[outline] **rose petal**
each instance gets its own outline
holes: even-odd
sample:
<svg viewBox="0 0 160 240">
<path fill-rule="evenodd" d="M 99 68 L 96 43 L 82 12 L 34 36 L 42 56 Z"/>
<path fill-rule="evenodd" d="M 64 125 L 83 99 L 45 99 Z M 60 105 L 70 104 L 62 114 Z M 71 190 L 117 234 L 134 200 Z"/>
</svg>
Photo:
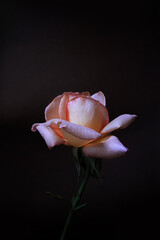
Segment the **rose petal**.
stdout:
<svg viewBox="0 0 160 240">
<path fill-rule="evenodd" d="M 48 120 L 48 124 L 46 121 L 47 126 L 49 123 L 49 122 L 53 122 L 58 125 L 60 130 L 62 129 L 76 137 L 87 140 L 95 139 L 101 136 L 101 134 L 92 129 L 78 125 L 79 124 L 75 124 L 61 119 L 53 119 L 49 121 Z"/>
<path fill-rule="evenodd" d="M 95 100 L 91 98 L 85 97 L 78 97 L 69 101 L 67 107 L 68 110 L 67 115 L 67 120 L 72 123 L 73 123 L 86 127 L 93 129 L 98 132 L 100 132 L 105 125 L 109 122 L 108 112 L 107 110 L 102 104 Z"/>
<path fill-rule="evenodd" d="M 107 137 L 102 139 L 101 142 L 97 143 L 90 143 L 87 145 L 83 147 L 84 155 L 85 153 L 86 157 L 100 158 L 105 159 L 110 159 L 119 157 L 123 155 L 127 152 L 128 149 L 125 147 L 123 145 L 118 139 L 117 137 L 113 136 L 107 136 Z"/>
<path fill-rule="evenodd" d="M 101 132 L 102 134 L 106 134 L 118 129 L 123 129 L 127 127 L 135 120 L 137 116 L 135 115 L 128 114 L 125 114 L 121 115 L 110 122 L 103 128 Z"/>
<path fill-rule="evenodd" d="M 60 119 L 62 119 L 66 120 L 66 109 L 69 99 L 69 94 L 63 94 L 65 95 L 61 98 L 59 106 L 59 115 Z"/>
<path fill-rule="evenodd" d="M 53 146 L 62 144 L 65 141 L 55 133 L 51 128 L 44 125 L 38 125 L 36 128 L 44 139 L 48 147 L 51 149 Z"/>
<path fill-rule="evenodd" d="M 106 106 L 106 99 L 104 95 L 101 91 L 100 91 L 96 93 L 91 96 L 91 98 L 92 98 L 98 101 L 105 106 Z"/>
<path fill-rule="evenodd" d="M 60 130 L 64 137 L 67 142 L 68 144 L 69 142 L 69 145 L 76 147 L 81 147 L 87 144 L 93 140 L 87 140 L 75 137 L 75 136 L 69 133 L 65 130 L 62 128 Z"/>
<path fill-rule="evenodd" d="M 82 96 L 86 97 L 90 97 L 90 93 L 88 92 L 81 92 L 83 93 L 76 92 L 72 93 L 74 92 L 68 92 L 69 96 L 69 100 L 72 100 L 73 98 Z"/>
<path fill-rule="evenodd" d="M 63 95 L 60 95 L 55 98 L 53 100 L 46 108 L 45 111 L 45 117 L 46 121 L 47 121 L 54 118 L 60 118 L 59 113 L 59 106 L 61 99 Z"/>
<path fill-rule="evenodd" d="M 88 92 L 81 92 L 83 93 L 75 92 L 65 92 L 61 95 L 60 95 L 53 99 L 53 101 L 46 107 L 45 112 L 45 117 L 46 121 L 50 120 L 51 119 L 58 118 L 62 119 L 66 119 L 65 116 L 66 112 L 64 111 L 63 110 L 67 101 L 66 101 L 69 95 L 69 100 L 73 99 L 74 98 L 79 96 L 83 96 L 90 97 L 90 93 Z M 63 101 L 60 100 L 63 98 Z M 58 115 L 60 114 L 61 116 Z M 60 110 L 59 108 L 60 106 Z"/>
<path fill-rule="evenodd" d="M 33 125 L 32 127 L 32 131 L 36 131 L 35 130 L 38 125 L 44 125 L 48 127 L 50 127 L 58 133 L 56 129 L 56 126 L 59 126 L 59 129 L 64 138 L 66 139 L 69 144 L 76 147 L 80 147 L 84 145 L 101 136 L 101 134 L 97 132 L 92 129 L 75 124 L 64 120 L 58 119 L 53 119 L 43 123 L 39 124 L 39 123 Z"/>
</svg>

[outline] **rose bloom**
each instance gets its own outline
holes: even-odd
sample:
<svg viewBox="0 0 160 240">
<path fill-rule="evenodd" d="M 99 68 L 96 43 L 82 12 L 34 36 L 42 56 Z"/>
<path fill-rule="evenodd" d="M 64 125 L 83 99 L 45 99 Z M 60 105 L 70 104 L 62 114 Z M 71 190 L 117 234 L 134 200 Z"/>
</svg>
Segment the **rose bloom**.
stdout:
<svg viewBox="0 0 160 240">
<path fill-rule="evenodd" d="M 135 120 L 136 115 L 125 114 L 121 115 L 110 122 L 109 123 L 109 118 L 108 111 L 106 107 L 106 100 L 104 95 L 101 91 L 92 95 L 88 92 L 79 93 L 67 92 L 54 98 L 52 102 L 46 107 L 45 112 L 45 116 L 46 122 L 42 123 L 35 123 L 32 127 L 32 131 L 37 131 L 37 129 L 44 139 L 47 145 L 51 149 L 56 145 L 64 144 L 75 147 L 82 147 L 84 153 L 87 157 L 102 158 L 107 159 L 119 157 L 125 154 L 128 149 L 120 142 L 116 136 L 110 135 L 114 130 L 126 128 L 129 124 Z"/>
</svg>

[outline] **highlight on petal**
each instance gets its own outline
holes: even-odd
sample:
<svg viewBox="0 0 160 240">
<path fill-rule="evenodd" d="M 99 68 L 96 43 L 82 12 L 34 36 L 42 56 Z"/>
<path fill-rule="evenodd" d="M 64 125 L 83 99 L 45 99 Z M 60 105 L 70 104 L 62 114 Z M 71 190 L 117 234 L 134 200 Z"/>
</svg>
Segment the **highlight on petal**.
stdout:
<svg viewBox="0 0 160 240">
<path fill-rule="evenodd" d="M 78 97 L 69 101 L 67 107 L 67 121 L 86 127 L 93 129 L 98 132 L 100 132 L 109 121 L 108 110 L 99 102 L 94 99 L 86 97 Z"/>
<path fill-rule="evenodd" d="M 55 98 L 53 100 L 45 109 L 45 117 L 46 121 L 47 121 L 54 118 L 60 118 L 59 113 L 59 106 L 61 99 L 63 95 L 60 95 Z"/>
<path fill-rule="evenodd" d="M 88 92 L 81 92 L 83 93 L 75 92 L 65 92 L 61 95 L 60 95 L 53 99 L 53 101 L 46 107 L 45 112 L 45 117 L 46 121 L 50 120 L 51 119 L 58 118 L 67 120 L 66 119 L 66 113 L 65 108 L 68 101 L 66 100 L 70 100 L 77 97 L 81 96 L 86 97 L 90 97 L 90 93 Z"/>
<path fill-rule="evenodd" d="M 46 122 L 42 123 L 41 124 L 37 123 L 32 126 L 32 131 L 36 131 L 37 126 L 44 125 L 47 127 L 49 127 L 54 130 L 53 131 L 57 133 L 58 136 L 62 138 L 63 135 L 64 140 L 70 144 L 71 145 L 76 147 L 80 147 L 96 139 L 101 136 L 101 134 L 92 129 L 85 127 L 60 119 L 53 119 Z M 59 134 L 59 130 L 60 132 L 62 134 Z M 58 131 L 57 129 L 58 126 Z"/>
<path fill-rule="evenodd" d="M 43 124 L 36 126 L 36 128 L 44 139 L 48 147 L 51 149 L 53 146 L 62 144 L 64 141 L 61 137 L 56 134 L 51 128 L 46 126 Z"/>
<path fill-rule="evenodd" d="M 92 98 L 98 101 L 105 106 L 106 106 L 106 99 L 104 95 L 101 91 L 100 91 L 96 93 L 91 96 L 91 98 Z"/>
<path fill-rule="evenodd" d="M 95 139 L 101 136 L 101 134 L 92 129 L 78 125 L 79 124 L 75 124 L 61 119 L 53 119 L 49 121 L 44 124 L 50 125 L 52 121 L 53 122 L 58 125 L 60 130 L 62 129 L 76 137 L 87 140 Z"/>
<path fill-rule="evenodd" d="M 81 147 L 87 144 L 93 140 L 87 140 L 76 137 L 65 130 L 63 129 L 65 128 L 61 128 L 60 130 L 64 137 L 67 143 L 69 143 L 69 145 L 76 147 Z"/>
<path fill-rule="evenodd" d="M 59 106 L 59 111 L 58 109 L 60 119 L 62 119 L 66 120 L 66 110 L 69 99 L 69 94 L 63 94 L 65 95 L 61 98 Z"/>
<path fill-rule="evenodd" d="M 137 116 L 135 115 L 128 114 L 124 114 L 122 115 L 121 115 L 110 122 L 102 129 L 101 134 L 106 134 L 118 129 L 123 129 L 127 127 L 135 120 Z"/>
<path fill-rule="evenodd" d="M 83 151 L 87 158 L 88 157 L 99 158 L 106 159 L 110 159 L 119 157 L 123 155 L 127 152 L 128 149 L 119 141 L 117 137 L 113 136 L 108 136 L 104 138 L 99 142 L 97 143 L 90 143 L 83 147 Z"/>
</svg>

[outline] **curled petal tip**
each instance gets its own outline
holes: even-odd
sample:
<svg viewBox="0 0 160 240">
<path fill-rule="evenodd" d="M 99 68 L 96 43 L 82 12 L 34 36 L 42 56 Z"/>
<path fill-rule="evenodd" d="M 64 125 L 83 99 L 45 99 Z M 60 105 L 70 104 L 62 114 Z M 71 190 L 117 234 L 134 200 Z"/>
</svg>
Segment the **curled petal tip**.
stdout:
<svg viewBox="0 0 160 240">
<path fill-rule="evenodd" d="M 134 115 L 128 114 L 123 114 L 121 115 L 110 122 L 103 128 L 101 132 L 102 134 L 106 134 L 114 131 L 119 129 L 123 129 L 129 126 L 137 117 L 137 115 L 133 114 Z"/>
<path fill-rule="evenodd" d="M 121 152 L 122 155 L 127 153 L 128 152 L 128 148 L 126 147 L 122 144 L 115 146 L 115 151 L 117 152 Z"/>
<path fill-rule="evenodd" d="M 38 123 L 37 125 L 36 123 L 32 125 L 31 130 L 32 132 L 36 132 L 37 130 Z"/>
<path fill-rule="evenodd" d="M 36 125 L 33 125 L 36 130 L 38 130 L 38 131 L 41 135 L 45 141 L 47 145 L 50 150 L 56 145 L 59 145 L 63 143 L 64 141 L 61 137 L 56 134 L 50 127 L 45 126 L 45 124 L 38 124 L 40 125 L 34 124 Z"/>
<path fill-rule="evenodd" d="M 126 153 L 130 150 L 128 148 L 124 147 L 125 149 L 124 148 L 124 153 Z"/>
<path fill-rule="evenodd" d="M 132 118 L 136 118 L 139 117 L 135 114 L 131 115 L 134 117 Z"/>
<path fill-rule="evenodd" d="M 105 106 L 106 106 L 106 99 L 102 91 L 100 91 L 96 93 L 91 96 L 91 98 L 92 98 L 98 101 Z"/>
<path fill-rule="evenodd" d="M 128 149 L 128 147 L 126 152 L 127 152 L 131 151 Z"/>
<path fill-rule="evenodd" d="M 109 136 L 97 143 L 91 143 L 83 147 L 83 150 L 86 156 L 89 157 L 102 158 L 107 159 L 111 159 L 123 156 L 128 150 L 128 148 L 127 148 L 119 141 L 117 137 L 113 136 Z"/>
</svg>

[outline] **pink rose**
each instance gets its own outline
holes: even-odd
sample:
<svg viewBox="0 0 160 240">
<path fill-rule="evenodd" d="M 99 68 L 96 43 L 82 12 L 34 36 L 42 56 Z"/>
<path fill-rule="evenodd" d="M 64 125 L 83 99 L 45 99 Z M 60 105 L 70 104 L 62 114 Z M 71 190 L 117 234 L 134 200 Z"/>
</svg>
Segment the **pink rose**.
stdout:
<svg viewBox="0 0 160 240">
<path fill-rule="evenodd" d="M 38 130 L 44 139 L 50 150 L 53 146 L 61 144 L 69 145 L 75 147 L 83 147 L 84 154 L 88 157 L 100 158 L 104 158 L 108 159 L 112 158 L 119 157 L 127 152 L 127 148 L 119 141 L 117 137 L 110 135 L 114 130 L 126 128 L 129 124 L 135 120 L 136 115 L 125 114 L 121 115 L 110 122 L 107 108 L 105 107 L 106 101 L 104 94 L 101 92 L 96 93 L 91 96 L 89 92 L 77 93 L 67 92 L 58 96 L 46 107 L 45 112 L 45 116 L 46 122 L 42 123 L 37 123 L 32 126 L 32 131 Z"/>
</svg>

